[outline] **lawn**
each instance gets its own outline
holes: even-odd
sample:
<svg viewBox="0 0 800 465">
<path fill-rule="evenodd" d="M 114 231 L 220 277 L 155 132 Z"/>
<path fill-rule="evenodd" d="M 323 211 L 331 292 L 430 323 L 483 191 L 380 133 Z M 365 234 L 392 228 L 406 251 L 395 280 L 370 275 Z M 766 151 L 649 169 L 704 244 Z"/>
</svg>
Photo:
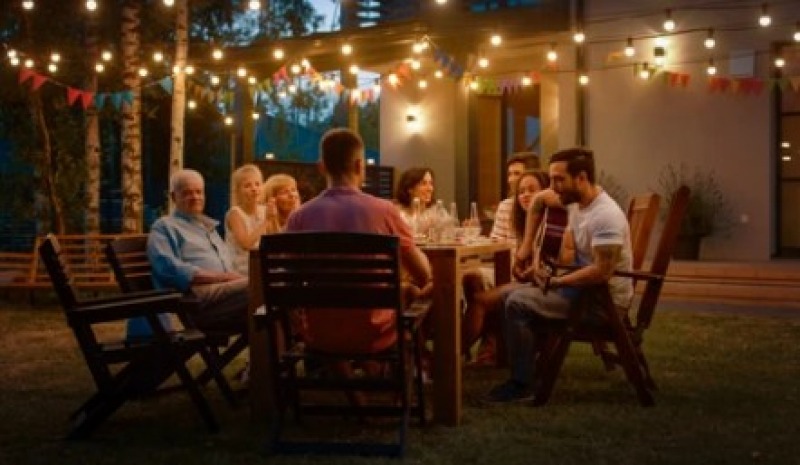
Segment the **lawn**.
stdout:
<svg viewBox="0 0 800 465">
<path fill-rule="evenodd" d="M 664 303 L 647 338 L 646 348 L 658 387 L 656 408 L 642 409 L 619 370 L 607 373 L 587 350 L 572 348 L 550 405 L 538 409 L 526 405 L 486 406 L 479 399 L 493 384 L 504 379 L 506 371 L 494 369 L 474 369 L 465 371 L 465 420 L 460 428 L 435 427 L 413 428 L 406 462 L 417 464 L 533 464 L 537 463 L 690 464 L 800 464 L 800 310 L 786 310 L 788 317 L 678 310 L 679 304 Z M 398 463 L 390 459 L 270 457 L 263 454 L 264 424 L 250 419 L 246 405 L 232 411 L 211 387 L 208 393 L 223 430 L 214 436 L 206 432 L 185 395 L 178 393 L 128 404 L 110 418 L 89 441 L 64 442 L 68 415 L 94 388 L 58 307 L 50 305 L 30 307 L 0 301 L 0 464 L 97 463 L 132 464 L 371 463 Z"/>
</svg>

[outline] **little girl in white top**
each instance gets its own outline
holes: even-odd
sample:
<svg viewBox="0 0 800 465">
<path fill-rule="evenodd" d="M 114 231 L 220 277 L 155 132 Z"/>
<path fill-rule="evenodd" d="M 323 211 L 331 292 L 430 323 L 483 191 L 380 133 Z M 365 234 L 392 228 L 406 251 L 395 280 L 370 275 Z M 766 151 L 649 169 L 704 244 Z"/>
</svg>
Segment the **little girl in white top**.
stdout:
<svg viewBox="0 0 800 465">
<path fill-rule="evenodd" d="M 234 256 L 234 266 L 236 271 L 246 276 L 248 275 L 249 249 L 257 248 L 261 235 L 266 233 L 268 223 L 267 218 L 266 206 L 261 203 L 263 179 L 260 169 L 256 165 L 248 164 L 237 169 L 232 175 L 233 193 L 233 200 L 232 205 L 225 217 L 225 239 Z"/>
</svg>

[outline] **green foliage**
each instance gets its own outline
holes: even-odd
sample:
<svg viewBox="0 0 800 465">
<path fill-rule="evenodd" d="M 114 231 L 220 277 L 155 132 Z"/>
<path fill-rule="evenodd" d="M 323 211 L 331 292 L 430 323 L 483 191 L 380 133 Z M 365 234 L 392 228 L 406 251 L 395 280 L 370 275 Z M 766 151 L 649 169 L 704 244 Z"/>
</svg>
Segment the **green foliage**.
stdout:
<svg viewBox="0 0 800 465">
<path fill-rule="evenodd" d="M 692 170 L 684 163 L 677 165 L 670 163 L 663 167 L 659 175 L 657 192 L 666 200 L 663 211 L 668 211 L 673 193 L 682 185 L 689 187 L 691 193 L 687 212 L 682 225 L 681 234 L 692 236 L 728 235 L 735 224 L 734 213 L 727 196 L 717 180 L 713 170 L 706 170 L 696 167 Z"/>
</svg>

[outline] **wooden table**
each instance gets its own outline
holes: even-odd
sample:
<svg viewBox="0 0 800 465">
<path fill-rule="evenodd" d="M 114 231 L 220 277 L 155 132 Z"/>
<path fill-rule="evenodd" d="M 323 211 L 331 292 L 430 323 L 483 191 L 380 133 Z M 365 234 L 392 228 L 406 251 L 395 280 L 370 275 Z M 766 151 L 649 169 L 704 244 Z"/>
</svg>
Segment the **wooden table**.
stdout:
<svg viewBox="0 0 800 465">
<path fill-rule="evenodd" d="M 434 282 L 433 308 L 434 326 L 433 406 L 434 422 L 450 426 L 458 426 L 462 416 L 461 314 L 460 293 L 462 277 L 465 271 L 475 268 L 475 263 L 482 258 L 489 257 L 493 259 L 496 285 L 510 282 L 511 260 L 510 256 L 511 248 L 507 243 L 485 243 L 468 245 L 426 245 L 421 248 L 429 259 L 433 270 Z"/>
<path fill-rule="evenodd" d="M 434 331 L 433 402 L 434 422 L 455 427 L 460 423 L 462 408 L 461 338 L 461 311 L 459 297 L 463 273 L 482 257 L 493 258 L 496 284 L 502 284 L 510 281 L 510 246 L 504 242 L 466 245 L 427 245 L 422 247 L 432 266 L 434 279 Z M 250 365 L 249 396 L 253 417 L 259 422 L 269 417 L 276 409 L 275 401 L 271 394 L 269 375 L 270 371 L 268 352 L 269 348 L 266 331 L 257 327 L 254 318 L 249 318 Z M 254 315 L 263 302 L 258 255 L 255 251 L 250 254 L 250 315 Z"/>
</svg>

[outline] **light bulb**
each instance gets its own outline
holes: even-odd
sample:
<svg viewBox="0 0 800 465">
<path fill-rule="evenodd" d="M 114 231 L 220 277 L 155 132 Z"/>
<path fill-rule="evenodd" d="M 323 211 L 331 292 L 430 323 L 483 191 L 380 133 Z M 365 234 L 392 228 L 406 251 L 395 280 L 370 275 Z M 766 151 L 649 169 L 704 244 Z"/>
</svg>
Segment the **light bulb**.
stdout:
<svg viewBox="0 0 800 465">
<path fill-rule="evenodd" d="M 58 69 L 57 65 L 54 63 L 50 63 L 48 66 L 48 71 L 49 69 L 50 73 L 56 73 Z"/>
<path fill-rule="evenodd" d="M 709 76 L 714 76 L 718 72 L 713 59 L 710 59 L 707 67 L 706 71 Z"/>
<path fill-rule="evenodd" d="M 174 0 L 163 0 L 163 4 L 168 7 L 170 7 L 174 6 Z"/>
<path fill-rule="evenodd" d="M 800 42 L 800 23 L 799 21 L 796 25 L 795 31 L 793 35 L 793 40 L 796 42 Z"/>
<path fill-rule="evenodd" d="M 50 56 L 52 62 L 56 63 L 60 62 L 60 54 L 56 52 L 55 52 L 51 54 L 51 58 Z"/>
<path fill-rule="evenodd" d="M 774 61 L 774 63 L 775 67 L 779 68 L 783 68 L 785 65 L 785 60 L 781 57 L 777 57 Z"/>
<path fill-rule="evenodd" d="M 299 74 L 302 70 L 301 65 L 296 63 L 291 65 L 290 70 L 293 74 Z"/>
<path fill-rule="evenodd" d="M 397 75 L 393 73 L 388 75 L 387 79 L 390 85 L 395 86 L 399 83 L 399 79 Z"/>
<path fill-rule="evenodd" d="M 358 74 L 360 70 L 358 66 L 354 64 L 350 66 L 349 70 L 351 74 L 356 75 Z"/>
<path fill-rule="evenodd" d="M 428 86 L 427 80 L 423 79 L 421 79 L 418 83 L 418 87 L 421 89 L 426 89 Z"/>
<path fill-rule="evenodd" d="M 419 70 L 421 67 L 421 63 L 419 60 L 413 59 L 411 62 L 411 67 L 415 70 Z"/>
<path fill-rule="evenodd" d="M 103 64 L 101 63 L 96 63 L 95 68 L 95 69 L 97 73 L 101 73 L 103 72 L 105 68 Z"/>
<path fill-rule="evenodd" d="M 294 84 L 290 84 L 288 87 L 288 89 L 289 93 L 293 94 L 297 93 L 297 86 Z"/>
<path fill-rule="evenodd" d="M 479 67 L 483 68 L 487 68 L 489 65 L 489 60 L 485 57 L 481 57 L 480 59 L 479 57 L 478 63 Z"/>
<path fill-rule="evenodd" d="M 245 67 L 239 67 L 237 70 L 237 76 L 242 78 L 247 76 L 247 71 Z"/>
<path fill-rule="evenodd" d="M 442 78 L 443 76 L 443 72 L 440 70 L 436 70 L 434 73 L 434 77 L 438 79 Z"/>
<path fill-rule="evenodd" d="M 663 29 L 666 31 L 670 32 L 674 30 L 676 26 L 676 22 L 672 19 L 671 14 L 671 10 L 667 8 L 666 13 L 666 18 L 663 24 Z"/>
<path fill-rule="evenodd" d="M 627 42 L 624 51 L 625 56 L 629 57 L 633 57 L 635 54 L 635 49 L 633 45 L 633 39 L 628 37 Z"/>
<path fill-rule="evenodd" d="M 211 75 L 210 78 L 210 84 L 214 86 L 219 85 L 220 81 L 220 78 L 216 75 Z"/>
<path fill-rule="evenodd" d="M 187 75 L 192 75 L 195 71 L 195 70 L 194 66 L 190 65 L 188 65 L 185 67 L 185 71 Z"/>
<path fill-rule="evenodd" d="M 87 0 L 85 4 L 88 11 L 95 11 L 97 8 L 97 2 L 94 0 Z"/>
<path fill-rule="evenodd" d="M 261 7 L 261 2 L 257 0 L 250 0 L 248 4 L 249 5 L 249 9 L 254 10 L 259 10 Z"/>
<path fill-rule="evenodd" d="M 771 18 L 769 14 L 768 13 L 768 8 L 766 3 L 762 4 L 762 9 L 761 14 L 758 20 L 760 26 L 765 27 L 766 27 L 770 26 L 771 22 Z"/>
<path fill-rule="evenodd" d="M 557 61 L 558 57 L 558 56 L 557 52 L 553 49 L 552 49 L 547 52 L 546 57 L 547 61 L 552 62 L 553 62 Z"/>
<path fill-rule="evenodd" d="M 34 8 L 34 2 L 31 0 L 26 0 L 22 2 L 22 7 L 26 10 L 30 10 Z"/>
<path fill-rule="evenodd" d="M 24 66 L 27 68 L 33 68 L 35 64 L 35 62 L 31 59 L 26 59 L 24 63 Z"/>
<path fill-rule="evenodd" d="M 584 42 L 586 37 L 583 31 L 577 31 L 573 36 L 573 38 L 574 42 L 580 44 Z"/>
<path fill-rule="evenodd" d="M 139 76 L 144 77 L 146 77 L 148 74 L 148 70 L 145 68 L 143 67 L 138 70 L 138 72 Z"/>
<path fill-rule="evenodd" d="M 252 85 L 255 85 L 257 82 L 257 78 L 254 76 L 249 76 L 248 79 L 248 83 Z"/>
<path fill-rule="evenodd" d="M 106 50 L 104 50 L 101 54 L 101 56 L 102 60 L 107 61 L 111 61 L 111 60 L 113 57 L 112 53 L 110 51 Z"/>
<path fill-rule="evenodd" d="M 523 76 L 521 80 L 521 84 L 524 86 L 530 86 L 532 83 L 532 79 L 528 76 Z"/>
<path fill-rule="evenodd" d="M 479 86 L 479 83 L 476 81 L 471 81 L 469 85 L 470 89 L 473 90 L 478 90 Z"/>
<path fill-rule="evenodd" d="M 350 43 L 346 43 L 341 46 L 341 53 L 344 55 L 349 55 L 352 53 L 353 49 L 352 45 L 348 44 Z"/>
<path fill-rule="evenodd" d="M 277 60 L 281 60 L 283 59 L 285 55 L 284 51 L 280 48 L 277 48 L 273 50 L 273 57 Z"/>
<path fill-rule="evenodd" d="M 589 84 L 589 76 L 585 74 L 581 74 L 578 79 L 579 84 L 583 86 L 585 86 Z"/>
<path fill-rule="evenodd" d="M 491 45 L 496 46 L 500 46 L 502 42 L 502 38 L 499 34 L 495 34 L 491 36 L 490 41 Z"/>
<path fill-rule="evenodd" d="M 14 49 L 10 49 L 7 51 L 7 55 L 9 58 L 13 58 L 17 56 L 17 51 Z"/>
<path fill-rule="evenodd" d="M 187 105 L 190 110 L 192 110 L 196 109 L 197 105 L 196 101 L 194 100 L 188 100 Z"/>
<path fill-rule="evenodd" d="M 215 48 L 212 52 L 212 58 L 215 60 L 221 60 L 223 57 L 223 53 L 222 49 L 218 48 Z"/>
<path fill-rule="evenodd" d="M 646 63 L 645 63 L 641 69 L 639 71 L 639 77 L 644 80 L 646 80 L 650 78 L 651 74 L 651 72 L 649 68 Z"/>
<path fill-rule="evenodd" d="M 224 119 L 224 124 L 228 126 L 229 126 L 233 125 L 234 121 L 233 117 L 231 116 L 226 116 Z"/>
<path fill-rule="evenodd" d="M 252 119 L 254 120 L 258 120 L 260 116 L 259 113 L 255 112 L 253 112 L 252 115 Z"/>
<path fill-rule="evenodd" d="M 19 65 L 20 61 L 18 57 L 16 56 L 12 56 L 14 57 L 10 57 L 9 60 L 10 64 L 15 67 Z"/>
<path fill-rule="evenodd" d="M 164 56 L 162 52 L 157 51 L 153 53 L 153 61 L 158 62 L 162 62 L 164 58 Z"/>
</svg>

